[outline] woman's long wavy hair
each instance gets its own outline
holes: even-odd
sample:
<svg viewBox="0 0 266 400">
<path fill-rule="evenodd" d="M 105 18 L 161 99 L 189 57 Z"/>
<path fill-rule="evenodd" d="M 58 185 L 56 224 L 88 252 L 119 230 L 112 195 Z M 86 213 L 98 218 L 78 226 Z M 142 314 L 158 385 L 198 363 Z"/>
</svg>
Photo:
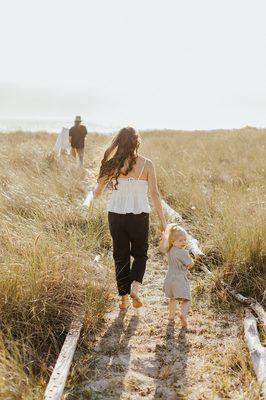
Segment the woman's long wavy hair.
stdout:
<svg viewBox="0 0 266 400">
<path fill-rule="evenodd" d="M 130 127 L 126 127 L 121 129 L 105 152 L 102 160 L 100 169 L 98 177 L 98 180 L 103 177 L 105 177 L 107 182 L 111 179 L 115 179 L 114 189 L 117 189 L 118 181 L 118 177 L 122 174 L 126 176 L 132 170 L 134 165 L 136 164 L 136 160 L 138 155 L 138 150 L 140 143 L 140 138 L 138 132 L 134 128 Z M 122 173 L 121 171 L 126 161 L 128 161 L 127 169 Z"/>
</svg>

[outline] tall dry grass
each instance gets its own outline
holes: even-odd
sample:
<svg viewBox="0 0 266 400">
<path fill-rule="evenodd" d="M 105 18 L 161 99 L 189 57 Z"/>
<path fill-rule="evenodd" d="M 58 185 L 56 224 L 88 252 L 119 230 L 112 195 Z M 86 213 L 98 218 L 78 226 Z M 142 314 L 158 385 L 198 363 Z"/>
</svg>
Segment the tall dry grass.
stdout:
<svg viewBox="0 0 266 400">
<path fill-rule="evenodd" d="M 55 135 L 18 133 L 0 136 L 0 295 L 0 399 L 40 399 L 48 376 L 47 369 L 55 360 L 73 316 L 78 314 L 83 306 L 87 311 L 85 329 L 95 330 L 106 309 L 109 292 L 108 286 L 93 264 L 94 255 L 100 251 L 109 263 L 111 245 L 102 203 L 95 205 L 91 214 L 82 209 L 81 204 L 88 187 L 87 174 L 79 169 L 69 158 L 58 158 L 48 155 L 55 142 Z M 142 133 L 142 153 L 154 161 L 157 172 L 160 191 L 169 204 L 179 212 L 189 224 L 193 234 L 200 239 L 207 255 L 208 265 L 215 271 L 216 283 L 221 276 L 243 294 L 254 296 L 261 302 L 265 301 L 265 145 L 266 132 L 262 130 L 245 129 L 236 131 L 190 132 L 155 131 Z M 85 165 L 91 171 L 97 168 L 105 145 L 111 141 L 109 137 L 91 135 L 87 147 Z M 158 243 L 157 221 L 153 213 L 151 227 L 152 243 Z M 213 286 L 213 298 L 224 302 L 224 293 Z"/>
<path fill-rule="evenodd" d="M 242 130 L 203 132 L 189 132 L 155 131 L 143 133 L 143 153 L 154 161 L 157 169 L 160 190 L 163 196 L 174 209 L 181 213 L 184 218 L 190 225 L 192 231 L 201 241 L 208 258 L 208 264 L 215 269 L 217 281 L 221 276 L 244 295 L 252 296 L 265 304 L 266 274 L 266 219 L 265 215 L 266 205 L 265 187 L 266 179 L 265 157 L 266 151 L 266 130 L 247 128 Z"/>
<path fill-rule="evenodd" d="M 28 134 L 19 133 L 0 136 L 0 260 L 0 399 L 29 399 L 42 398 L 43 387 L 48 377 L 48 368 L 53 364 L 62 344 L 72 319 L 86 309 L 85 329 L 91 330 L 96 328 L 105 311 L 109 294 L 106 284 L 94 265 L 93 259 L 100 247 L 102 252 L 110 247 L 110 240 L 107 234 L 106 224 L 103 220 L 100 206 L 95 209 L 92 217 L 80 206 L 87 189 L 86 173 L 82 171 L 69 159 L 57 159 L 49 154 L 55 140 L 54 136 L 43 134 Z"/>
</svg>

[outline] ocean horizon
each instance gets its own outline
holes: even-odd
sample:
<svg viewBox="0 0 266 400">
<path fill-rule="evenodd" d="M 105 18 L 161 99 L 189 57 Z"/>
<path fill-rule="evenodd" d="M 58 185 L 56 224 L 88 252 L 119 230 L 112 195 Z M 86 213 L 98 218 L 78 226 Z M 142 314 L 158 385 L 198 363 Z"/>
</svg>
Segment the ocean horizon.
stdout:
<svg viewBox="0 0 266 400">
<path fill-rule="evenodd" d="M 35 132 L 60 133 L 63 128 L 70 128 L 74 123 L 74 118 L 6 118 L 0 117 L 0 133 L 10 133 L 19 131 L 28 132 Z M 243 125 L 236 126 L 234 127 L 227 126 L 221 127 L 187 127 L 183 128 L 179 127 L 178 128 L 168 127 L 154 127 L 150 128 L 144 127 L 137 127 L 141 130 L 160 130 L 185 131 L 189 132 L 196 131 L 206 131 L 235 130 L 251 128 L 252 129 L 266 129 L 262 126 Z M 103 134 L 112 134 L 117 132 L 125 125 L 107 125 L 99 122 L 95 122 L 85 119 L 81 121 L 87 128 L 88 132 Z"/>
<path fill-rule="evenodd" d="M 11 132 L 21 131 L 30 132 L 38 132 L 57 133 L 61 132 L 63 127 L 70 128 L 74 123 L 74 119 L 58 118 L 0 118 L 0 132 L 4 133 Z M 103 124 L 90 122 L 90 121 L 85 119 L 82 123 L 86 126 L 88 131 L 100 133 L 105 134 L 111 134 L 119 129 L 119 127 L 104 126 Z"/>
</svg>

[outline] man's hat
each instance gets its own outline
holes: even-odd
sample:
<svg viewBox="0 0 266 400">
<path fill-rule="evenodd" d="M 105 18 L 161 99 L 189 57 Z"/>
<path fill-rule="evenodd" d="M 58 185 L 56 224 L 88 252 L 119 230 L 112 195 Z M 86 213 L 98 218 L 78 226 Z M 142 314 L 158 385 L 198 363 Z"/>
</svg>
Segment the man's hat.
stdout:
<svg viewBox="0 0 266 400">
<path fill-rule="evenodd" d="M 82 120 L 81 121 L 81 116 L 76 116 L 75 121 L 76 122 L 81 122 Z"/>
</svg>

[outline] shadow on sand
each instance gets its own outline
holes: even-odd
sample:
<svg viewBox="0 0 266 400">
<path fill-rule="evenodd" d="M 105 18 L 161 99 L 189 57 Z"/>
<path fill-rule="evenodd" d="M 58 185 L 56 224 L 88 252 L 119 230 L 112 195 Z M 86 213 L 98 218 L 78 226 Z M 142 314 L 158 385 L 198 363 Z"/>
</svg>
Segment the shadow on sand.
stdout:
<svg viewBox="0 0 266 400">
<path fill-rule="evenodd" d="M 173 322 L 168 322 L 163 344 L 156 347 L 156 361 L 160 363 L 161 367 L 159 373 L 156 385 L 156 389 L 154 399 L 181 400 L 187 399 L 187 375 L 186 377 L 187 362 L 189 351 L 189 345 L 187 341 L 187 329 L 178 329 Z"/>
<path fill-rule="evenodd" d="M 135 334 L 139 321 L 139 317 L 136 315 L 132 315 L 126 327 L 125 324 L 126 311 L 120 311 L 118 315 L 97 344 L 92 355 L 94 362 L 91 371 L 91 375 L 86 383 L 86 389 L 92 393 L 90 398 L 99 400 L 108 398 L 119 399 L 124 391 L 124 379 L 129 367 L 130 357 L 130 352 L 129 339 Z"/>
</svg>

